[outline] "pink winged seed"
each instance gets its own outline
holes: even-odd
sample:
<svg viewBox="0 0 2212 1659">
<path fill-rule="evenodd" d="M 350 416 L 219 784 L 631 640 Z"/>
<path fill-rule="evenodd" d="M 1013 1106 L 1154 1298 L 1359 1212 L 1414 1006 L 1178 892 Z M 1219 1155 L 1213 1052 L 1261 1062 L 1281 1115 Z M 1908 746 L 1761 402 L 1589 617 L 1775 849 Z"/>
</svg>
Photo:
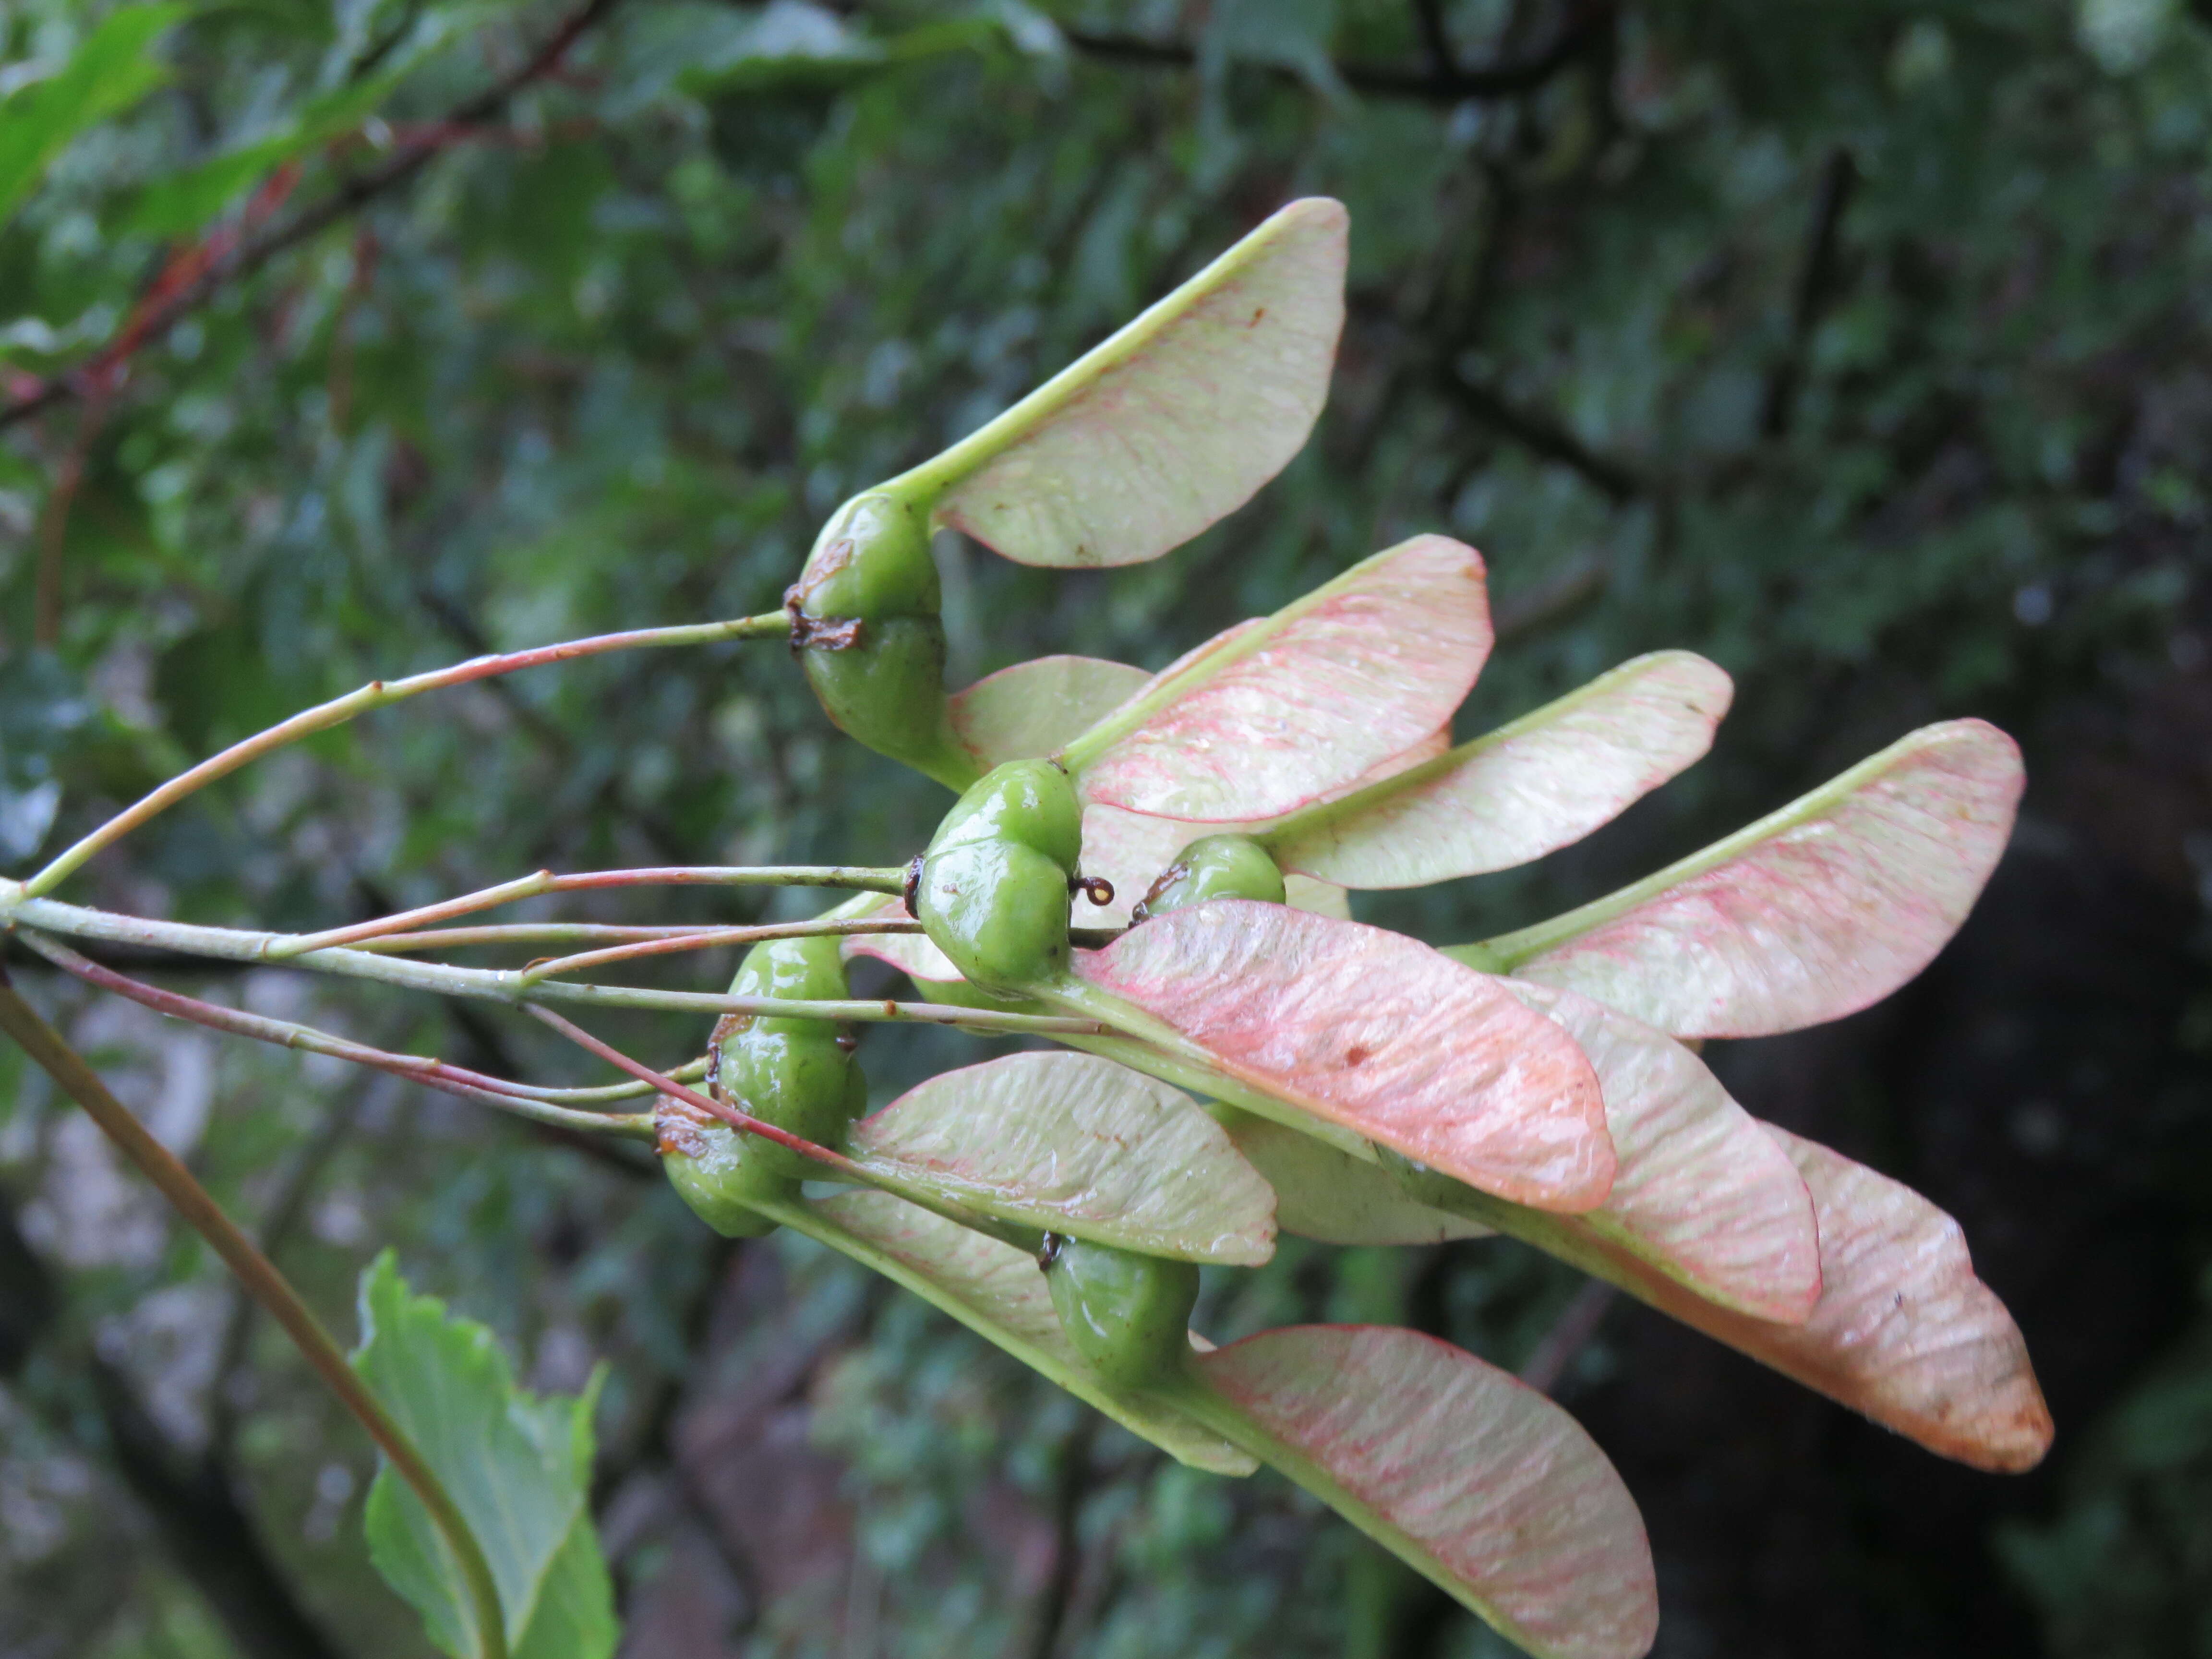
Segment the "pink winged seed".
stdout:
<svg viewBox="0 0 2212 1659">
<path fill-rule="evenodd" d="M 1128 811 L 1094 803 L 1083 811 L 1083 872 L 1106 878 L 1115 886 L 1115 901 L 1100 910 L 1078 905 L 1078 924 L 1105 927 L 1127 925 L 1133 907 L 1190 842 L 1208 836 L 1252 832 L 1264 826 L 1249 823 L 1197 823 Z M 1444 753 L 1449 745 L 1449 730 L 1440 729 L 1401 754 L 1388 758 L 1332 794 L 1346 793 Z M 1334 903 L 1326 909 L 1310 894 L 1304 899 L 1294 890 L 1287 901 L 1298 908 L 1335 915 L 1341 913 Z M 1332 884 L 1313 884 L 1340 900 L 1345 890 Z"/>
<path fill-rule="evenodd" d="M 1365 1507 L 1375 1520 L 1458 1583 L 1464 1599 L 1517 1643 L 1546 1659 L 1638 1659 L 1656 1638 L 1658 1601 L 1648 1538 L 1633 1499 L 1602 1452 L 1569 1415 L 1540 1394 L 1459 1349 L 1418 1333 L 1382 1327 L 1305 1327 L 1264 1332 L 1198 1360 L 1204 1380 Z"/>
<path fill-rule="evenodd" d="M 1516 975 L 1589 995 L 1680 1037 L 1738 1037 L 1774 1034 L 1838 1018 L 1877 1002 L 1920 972 L 1962 923 L 2007 843 L 2022 781 L 2017 746 L 1997 728 L 1970 719 L 1929 727 L 1896 745 L 1896 758 L 1838 801 L 1717 866 L 1686 878 L 1589 933 L 1515 967 Z"/>
<path fill-rule="evenodd" d="M 1687 652 L 1668 652 L 1625 665 L 1553 713 L 1541 710 L 1525 728 L 1466 747 L 1455 757 L 1341 817 L 1320 812 L 1309 830 L 1294 819 L 1274 844 L 1284 867 L 1348 886 L 1371 889 L 1416 886 L 1517 866 L 1582 839 L 1705 754 L 1731 699 L 1731 682 L 1718 667 Z"/>
<path fill-rule="evenodd" d="M 1380 763 L 1407 751 L 1446 724 L 1474 682 L 1492 641 L 1481 560 L 1474 550 L 1442 536 L 1419 536 L 1368 562 L 1355 580 L 1286 623 L 1263 645 L 1199 680 L 1084 766 L 1079 781 L 1086 799 L 1145 813 L 1213 824 L 1275 818 L 1339 790 Z M 1228 638 L 1212 641 L 1157 678 L 1156 685 L 1222 653 Z"/>
<path fill-rule="evenodd" d="M 1915 1191 L 1814 1143 L 1764 1124 L 1806 1180 L 1816 1207 L 1825 1289 L 1810 1320 L 1798 1328 L 1765 1322 L 1725 1310 L 1656 1275 L 1638 1293 L 1668 1314 L 1940 1455 L 1988 1471 L 2015 1474 L 2034 1467 L 2047 1451 L 2055 1431 L 2021 1334 L 2002 1302 L 1974 1273 L 1964 1236 L 1956 1221 Z"/>
<path fill-rule="evenodd" d="M 1075 953 L 1079 977 L 1170 1026 L 1224 1071 L 1265 1093 L 1345 1127 L 1434 1169 L 1512 1201 L 1553 1211 L 1587 1211 L 1603 1201 L 1614 1176 L 1614 1156 L 1596 1077 L 1563 1029 L 1520 1003 L 1502 982 L 1383 929 L 1246 900 L 1217 900 L 1155 918 L 1100 951 Z"/>
<path fill-rule="evenodd" d="M 1812 1196 L 1790 1158 L 1692 1052 L 1659 1031 L 1572 993 L 1522 982 L 1514 987 L 1523 1000 L 1562 1024 L 1588 1057 L 1601 1081 L 1619 1170 L 1605 1204 L 1588 1215 L 1554 1222 L 1623 1273 L 1633 1289 L 1650 1267 L 1759 1319 L 1802 1324 L 1812 1315 L 1821 1292 L 1820 1248 Z"/>
</svg>

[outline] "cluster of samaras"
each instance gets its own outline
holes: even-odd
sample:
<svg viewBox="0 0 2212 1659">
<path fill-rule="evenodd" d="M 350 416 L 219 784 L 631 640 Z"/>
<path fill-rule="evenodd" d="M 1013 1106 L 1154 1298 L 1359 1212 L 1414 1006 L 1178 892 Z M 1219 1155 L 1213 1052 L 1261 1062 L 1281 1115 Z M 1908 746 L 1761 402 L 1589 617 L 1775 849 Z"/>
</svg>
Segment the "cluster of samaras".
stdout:
<svg viewBox="0 0 2212 1659">
<path fill-rule="evenodd" d="M 1456 541 L 1424 535 L 1370 558 L 1279 612 L 1231 629 L 1158 673 L 1072 656 L 1024 663 L 947 697 L 928 535 L 948 524 L 1032 564 L 1117 564 L 1163 554 L 1248 498 L 1303 442 L 1321 404 L 1340 324 L 1346 217 L 1333 202 L 1302 202 L 974 438 L 842 510 L 791 593 L 794 644 L 832 717 L 854 736 L 963 791 L 899 898 L 863 894 L 839 915 L 915 915 L 927 932 L 845 940 L 899 967 L 932 999 L 1087 1018 L 1081 1054 L 1025 1053 L 938 1078 L 865 1119 L 848 1045 L 804 1021 L 736 1020 L 717 1036 L 721 1096 L 887 1176 L 1002 1223 L 990 1237 L 882 1190 L 808 1199 L 791 1154 L 665 1107 L 663 1152 L 685 1195 L 731 1231 L 794 1224 L 889 1273 L 1180 1459 L 1229 1474 L 1273 1462 L 1535 1653 L 1627 1657 L 1650 1645 L 1657 1615 L 1648 1544 L 1632 1498 L 1588 1436 L 1546 1397 L 1443 1342 L 1387 1328 L 1297 1328 L 1214 1349 L 1187 1328 L 1199 1263 L 1258 1264 L 1280 1230 L 1338 1243 L 1421 1244 L 1501 1231 L 1547 1250 L 1942 1455 L 1998 1471 L 2034 1464 L 2051 1430 L 2017 1328 L 1973 1271 L 1956 1224 L 1909 1188 L 1747 1115 L 1698 1057 L 1700 1041 L 1788 1031 L 1864 1008 L 1918 972 L 1960 924 L 2005 844 L 2021 778 L 2011 741 L 1974 720 L 1927 727 L 1749 829 L 1620 892 L 1518 933 L 1443 951 L 1348 919 L 1346 890 L 1418 886 L 1522 864 L 1581 838 L 1705 754 L 1731 693 L 1721 670 L 1686 652 L 1644 656 L 1498 731 L 1454 748 L 1449 728 L 1492 643 L 1480 559 Z M 736 988 L 749 995 L 844 995 L 838 940 L 762 946 Z"/>
</svg>

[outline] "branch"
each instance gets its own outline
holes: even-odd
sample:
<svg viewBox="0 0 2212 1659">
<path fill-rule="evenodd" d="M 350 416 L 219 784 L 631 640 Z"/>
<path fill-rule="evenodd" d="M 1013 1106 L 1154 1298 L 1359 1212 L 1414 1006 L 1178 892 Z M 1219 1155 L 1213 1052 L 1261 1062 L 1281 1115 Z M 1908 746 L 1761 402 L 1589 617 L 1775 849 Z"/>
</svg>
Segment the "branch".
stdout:
<svg viewBox="0 0 2212 1659">
<path fill-rule="evenodd" d="M 575 1132 L 618 1134 L 649 1140 L 653 1133 L 649 1115 L 620 1115 L 572 1110 L 545 1097 L 583 1092 L 603 1097 L 605 1091 L 574 1091 L 544 1090 L 452 1066 L 434 1059 L 395 1054 L 299 1024 L 211 1004 L 137 981 L 89 961 L 53 940 L 29 932 L 24 943 L 55 964 L 88 983 L 158 1012 L 228 1034 L 245 1036 L 276 1046 L 336 1058 L 418 1082 L 445 1093 L 489 1103 L 520 1116 Z"/>
<path fill-rule="evenodd" d="M 1474 414 L 1534 453 L 1567 466 L 1591 483 L 1616 504 L 1623 504 L 1645 493 L 1649 484 L 1638 472 L 1623 463 L 1599 455 L 1569 429 L 1549 416 L 1518 405 L 1492 386 L 1468 380 L 1455 371 L 1446 370 L 1444 386 Z"/>
<path fill-rule="evenodd" d="M 1821 170 L 1808 246 L 1801 269 L 1793 310 L 1790 345 L 1765 387 L 1759 429 L 1767 439 L 1779 438 L 1786 434 L 1794 410 L 1814 331 L 1834 290 L 1841 219 L 1856 187 L 1858 174 L 1851 151 L 1839 145 L 1831 151 Z"/>
<path fill-rule="evenodd" d="M 417 695 L 534 667 L 617 650 L 704 644 L 788 634 L 789 618 L 781 611 L 748 618 L 615 633 L 503 653 L 477 656 L 460 663 L 388 683 L 379 679 L 344 696 L 301 712 L 216 754 L 165 782 L 64 851 L 23 884 L 33 896 L 46 892 L 104 848 L 198 790 L 275 750 Z"/>
<path fill-rule="evenodd" d="M 1435 40 L 1425 40 L 1431 61 L 1427 70 L 1415 70 L 1371 64 L 1337 63 L 1334 66 L 1340 80 L 1358 92 L 1449 106 L 1471 99 L 1505 97 L 1535 91 L 1571 63 L 1609 24 L 1615 0 L 1571 0 L 1553 40 L 1532 54 L 1465 68 L 1437 58 Z M 1199 54 L 1194 46 L 1063 27 L 1062 36 L 1072 48 L 1096 58 L 1139 66 L 1184 69 L 1196 65 Z M 1288 64 L 1258 64 L 1279 77 L 1304 82 L 1302 73 Z"/>
<path fill-rule="evenodd" d="M 1053 1485 L 1053 1549 L 1046 1582 L 1039 1594 L 1028 1650 L 1031 1659 L 1053 1659 L 1062 1645 L 1082 1559 L 1081 1518 L 1090 1488 L 1097 1414 L 1083 1411 L 1057 1448 Z"/>
<path fill-rule="evenodd" d="M 11 1194 L 0 1187 L 0 1382 L 13 1383 L 21 1375 L 39 1340 L 57 1321 L 61 1312 L 61 1293 L 53 1274 L 24 1238 L 15 1221 Z"/>
<path fill-rule="evenodd" d="M 164 337 L 177 323 L 209 303 L 224 287 L 253 276 L 279 254 L 317 234 L 411 179 L 448 145 L 450 131 L 480 125 L 501 112 L 516 94 L 553 74 L 578 38 L 604 18 L 620 0 L 586 0 L 522 65 L 479 94 L 459 105 L 428 132 L 403 142 L 381 165 L 348 179 L 331 193 L 258 235 L 243 237 L 210 258 L 197 276 L 134 315 L 127 338 L 121 335 L 76 368 L 48 380 L 38 391 L 0 406 L 0 431 L 62 402 L 87 395 L 131 352 Z"/>
<path fill-rule="evenodd" d="M 506 1659 L 505 1626 L 495 1583 L 477 1540 L 441 1484 L 410 1440 L 352 1369 L 341 1351 L 288 1280 L 239 1229 L 191 1173 L 109 1091 L 102 1079 L 18 994 L 0 971 L 0 1025 L 71 1098 L 211 1248 L 280 1324 L 319 1377 L 367 1431 L 398 1474 L 413 1488 L 454 1557 L 468 1585 L 483 1659 Z"/>
<path fill-rule="evenodd" d="M 157 1425 L 120 1371 L 94 1353 L 86 1356 L 95 1401 L 116 1473 L 152 1518 L 161 1539 L 183 1575 L 206 1600 L 246 1659 L 337 1659 L 339 1651 L 307 1613 L 273 1561 L 225 1466 L 209 1460 L 188 1464 Z"/>
<path fill-rule="evenodd" d="M 1593 556 L 1583 555 L 1569 560 L 1554 574 L 1532 587 L 1504 597 L 1492 606 L 1492 627 L 1495 643 L 1500 646 L 1519 640 L 1565 618 L 1601 594 L 1610 580 L 1610 567 Z"/>
<path fill-rule="evenodd" d="M 1443 0 L 1412 0 L 1415 23 L 1432 77 L 1449 77 L 1458 73 L 1456 54 L 1452 48 L 1443 15 Z"/>
<path fill-rule="evenodd" d="M 1538 1342 L 1518 1373 L 1520 1380 L 1540 1392 L 1549 1394 L 1556 1387 L 1570 1364 L 1594 1335 L 1616 1296 L 1613 1285 L 1594 1279 L 1583 1285 Z"/>
<path fill-rule="evenodd" d="M 294 1158 L 281 1178 L 275 1197 L 264 1211 L 255 1243 L 273 1261 L 305 1217 L 309 1201 L 332 1158 L 352 1131 L 361 1109 L 361 1092 L 349 1091 Z M 228 1466 L 239 1423 L 236 1386 L 249 1368 L 251 1340 L 258 1305 L 242 1284 L 234 1280 L 232 1299 L 207 1395 L 208 1434 L 203 1464 L 219 1470 Z"/>
</svg>

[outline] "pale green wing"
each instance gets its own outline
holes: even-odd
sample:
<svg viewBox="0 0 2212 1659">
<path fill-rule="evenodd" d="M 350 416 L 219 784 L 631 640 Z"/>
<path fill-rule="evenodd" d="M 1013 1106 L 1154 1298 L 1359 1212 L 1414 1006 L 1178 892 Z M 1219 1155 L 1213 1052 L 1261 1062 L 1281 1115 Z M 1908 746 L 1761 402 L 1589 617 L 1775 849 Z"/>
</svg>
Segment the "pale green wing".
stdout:
<svg viewBox="0 0 2212 1659">
<path fill-rule="evenodd" d="M 764 1214 L 860 1261 L 927 1301 L 1125 1427 L 1190 1466 L 1233 1476 L 1250 1474 L 1257 1462 L 1166 1402 L 1112 1387 L 1085 1366 L 1066 1340 L 1037 1261 L 1020 1250 L 958 1226 L 883 1193 L 862 1191 L 800 1204 L 761 1206 Z"/>
<path fill-rule="evenodd" d="M 1111 1061 L 1087 1054 L 1032 1051 L 938 1075 L 853 1127 L 849 1152 L 866 1170 L 887 1170 L 991 1215 L 1157 1256 L 1256 1267 L 1273 1255 L 1274 1194 L 1217 1123 L 1180 1091 Z"/>
<path fill-rule="evenodd" d="M 1324 403 L 1342 321 L 1348 219 L 1340 203 L 1316 198 L 1291 203 L 1178 289 L 983 428 L 890 486 L 935 499 L 937 517 L 1021 563 L 1056 567 L 1116 566 L 1151 560 L 1182 544 L 1251 498 L 1303 446 Z"/>
<path fill-rule="evenodd" d="M 1960 927 L 2007 844 L 2023 781 L 2017 747 L 2004 733 L 1980 720 L 1963 720 L 1923 728 L 1770 817 L 1643 881 L 1536 927 L 1449 952 L 1471 964 L 1581 993 L 1679 1037 L 1735 1037 L 1773 1034 L 1841 1018 L 1882 999 L 1920 971 Z"/>
<path fill-rule="evenodd" d="M 1142 669 L 1108 660 L 1074 655 L 1053 655 L 1017 664 L 984 678 L 951 698 L 948 713 L 954 732 L 987 770 L 1007 761 L 1049 756 L 1106 715 L 1148 683 L 1151 677 Z"/>
<path fill-rule="evenodd" d="M 1307 1133 L 1235 1107 L 1218 1104 L 1210 1109 L 1243 1154 L 1276 1192 L 1276 1225 L 1284 1232 L 1340 1245 L 1420 1245 L 1491 1235 L 1493 1230 L 1480 1222 L 1423 1204 L 1408 1195 L 1396 1177 L 1376 1164 L 1362 1161 Z"/>
<path fill-rule="evenodd" d="M 1718 667 L 1688 652 L 1663 652 L 1635 659 L 1504 727 L 1339 799 L 1307 808 L 1264 837 L 1282 867 L 1346 886 L 1374 889 L 1416 886 L 1513 867 L 1580 840 L 1705 754 L 1731 697 L 1731 682 Z"/>
<path fill-rule="evenodd" d="M 1539 1659 L 1640 1659 L 1655 1640 L 1659 1610 L 1650 1547 L 1635 1502 L 1606 1455 L 1566 1412 L 1537 1391 L 1452 1345 L 1412 1331 L 1375 1326 L 1315 1326 L 1267 1331 L 1199 1358 L 1192 1409 L 1269 1462 Z"/>
</svg>

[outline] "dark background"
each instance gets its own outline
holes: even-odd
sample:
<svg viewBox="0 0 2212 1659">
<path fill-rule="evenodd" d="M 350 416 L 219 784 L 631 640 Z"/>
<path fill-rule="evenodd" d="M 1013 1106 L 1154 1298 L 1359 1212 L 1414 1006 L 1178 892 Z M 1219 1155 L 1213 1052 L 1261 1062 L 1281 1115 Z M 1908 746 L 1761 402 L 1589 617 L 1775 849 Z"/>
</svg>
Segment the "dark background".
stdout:
<svg viewBox="0 0 2212 1659">
<path fill-rule="evenodd" d="M 1296 194 L 1336 194 L 1353 212 L 1351 313 L 1330 406 L 1309 449 L 1248 510 L 1156 566 L 1065 577 L 942 546 L 956 681 L 1052 649 L 1158 663 L 1417 530 L 1460 534 L 1489 558 L 1502 644 L 1464 718 L 1478 731 L 1644 649 L 1693 647 L 1735 675 L 1737 703 L 1711 759 L 1589 842 L 1526 872 L 1364 905 L 1363 915 L 1445 943 L 1522 924 L 1693 848 L 1927 720 L 1981 714 L 2019 735 L 2032 781 L 2014 847 L 1957 944 L 1890 1003 L 1831 1028 L 1711 1052 L 1744 1104 L 1917 1185 L 1957 1216 L 2028 1338 L 2060 1429 L 2042 1470 L 2001 1479 L 1946 1465 L 1635 1306 L 1610 1304 L 1559 1383 L 1642 1501 L 1661 1569 L 1663 1656 L 2212 1656 L 2212 980 L 2202 950 L 2212 850 L 2212 9 L 2163 0 L 1233 0 L 943 6 L 251 0 L 180 22 L 154 49 L 170 77 L 64 149 L 0 235 L 0 851 L 15 873 L 176 767 L 306 702 L 484 648 L 770 609 L 830 507 L 967 431 Z M 348 1333 L 357 1270 L 389 1241 L 416 1284 L 497 1327 L 538 1386 L 572 1388 L 607 1361 L 600 1512 L 639 1655 L 1479 1656 L 1495 1638 L 1269 1476 L 1232 1486 L 1170 1466 L 915 1303 L 786 1240 L 719 1244 L 638 1164 L 483 1119 L 462 1104 L 102 1006 L 16 954 L 10 968 Z M 10 1049 L 0 1068 L 0 1656 L 417 1655 L 414 1621 L 368 1572 L 357 1519 L 371 1456 L 274 1337 Z M 407 705 L 270 762 L 147 830 L 72 886 L 85 902 L 210 921 L 320 927 L 551 865 L 906 859 L 942 811 L 941 793 L 836 738 L 778 647 L 600 659 Z M 1211 1285 L 1200 1322 L 1219 1337 L 1297 1318 L 1396 1318 L 1519 1366 L 1577 1303 L 1575 1275 L 1500 1240 L 1404 1253 L 1287 1246 L 1273 1267 Z M 598 1081 L 525 1021 L 284 974 L 176 970 L 165 982 L 465 1063 Z M 1 88 L 64 64 L 106 7 L 21 0 L 0 13 Z M 983 1044 L 878 1032 L 862 1051 L 879 1098 Z M 743 921 L 764 908 L 676 894 L 565 913 Z M 664 1061 L 699 1049 L 704 1032 L 641 1018 L 616 1034 Z"/>
</svg>

